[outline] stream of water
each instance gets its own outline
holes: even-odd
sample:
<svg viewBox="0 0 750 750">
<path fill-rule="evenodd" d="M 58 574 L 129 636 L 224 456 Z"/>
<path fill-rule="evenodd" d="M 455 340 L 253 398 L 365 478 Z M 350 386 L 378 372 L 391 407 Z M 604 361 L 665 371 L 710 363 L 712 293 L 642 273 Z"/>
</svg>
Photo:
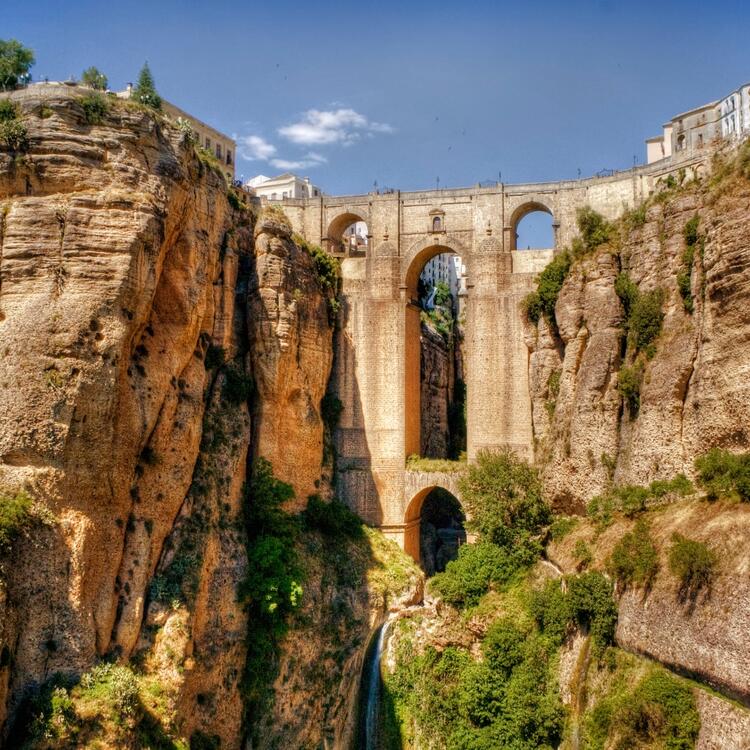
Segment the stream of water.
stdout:
<svg viewBox="0 0 750 750">
<path fill-rule="evenodd" d="M 371 652 L 370 659 L 366 672 L 367 680 L 364 689 L 366 685 L 366 699 L 364 713 L 364 743 L 363 750 L 377 750 L 378 746 L 379 722 L 380 702 L 382 685 L 381 674 L 381 661 L 383 648 L 391 620 L 387 620 L 380 628 L 376 637 L 375 645 Z"/>
</svg>

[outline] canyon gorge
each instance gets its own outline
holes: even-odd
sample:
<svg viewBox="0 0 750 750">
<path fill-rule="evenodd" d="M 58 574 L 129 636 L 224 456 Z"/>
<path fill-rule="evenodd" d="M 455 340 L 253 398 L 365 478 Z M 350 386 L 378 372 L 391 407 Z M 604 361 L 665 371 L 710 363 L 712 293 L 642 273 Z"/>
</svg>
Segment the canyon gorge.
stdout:
<svg viewBox="0 0 750 750">
<path fill-rule="evenodd" d="M 602 215 L 582 212 L 545 268 L 529 270 L 505 302 L 524 355 L 513 360 L 528 383 L 529 453 L 467 448 L 464 397 L 476 412 L 484 381 L 469 368 L 481 346 L 472 303 L 507 275 L 512 251 L 503 248 L 468 289 L 469 335 L 457 315 L 444 336 L 429 319 L 403 323 L 411 278 L 399 281 L 388 232 L 372 258 L 335 258 L 297 231 L 303 208 L 259 200 L 231 183 L 196 144 L 189 128 L 134 102 L 107 99 L 97 115 L 85 90 L 51 85 L 8 95 L 25 138 L 0 146 L 0 721 L 2 746 L 37 748 L 341 749 L 689 747 L 746 750 L 750 745 L 750 593 L 748 451 L 750 444 L 750 152 L 747 144 L 720 152 L 700 171 L 670 174 L 639 202 Z M 397 399 L 383 380 L 374 410 L 352 331 L 365 329 L 389 304 L 400 313 L 391 353 L 374 340 L 366 355 L 387 365 L 417 352 L 416 414 L 378 412 L 411 405 L 402 383 Z M 450 486 L 424 484 L 454 498 L 448 520 L 399 518 L 400 527 L 383 522 L 377 500 L 393 507 L 412 471 L 452 477 Z M 417 442 L 399 438 L 399 456 L 366 463 L 370 435 L 390 446 L 389 421 L 416 421 Z M 365 264 L 401 287 L 399 298 L 375 288 L 371 312 L 364 312 Z M 436 526 L 454 529 L 455 546 L 437 562 Z M 690 542 L 689 581 L 679 586 L 679 541 Z M 489 230 L 465 255 L 490 257 L 496 236 Z M 413 520 L 419 537 L 416 553 L 396 543 Z M 376 729 L 366 720 L 373 683 L 379 691 Z M 694 562 L 704 553 L 711 573 L 700 579 Z M 391 497 L 390 474 L 401 483 Z"/>
</svg>

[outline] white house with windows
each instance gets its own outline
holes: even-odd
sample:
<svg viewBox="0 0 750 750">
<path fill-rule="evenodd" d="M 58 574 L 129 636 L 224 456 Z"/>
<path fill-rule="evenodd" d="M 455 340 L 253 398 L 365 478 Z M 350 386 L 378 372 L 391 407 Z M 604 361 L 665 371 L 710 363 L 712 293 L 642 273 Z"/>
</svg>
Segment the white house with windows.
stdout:
<svg viewBox="0 0 750 750">
<path fill-rule="evenodd" d="M 246 187 L 252 188 L 258 197 L 264 197 L 270 200 L 283 200 L 289 198 L 296 199 L 316 197 L 322 194 L 319 188 L 312 184 L 309 177 L 302 178 L 290 172 L 274 177 L 270 177 L 263 175 L 257 175 L 245 183 Z"/>
<path fill-rule="evenodd" d="M 646 140 L 647 162 L 651 163 L 672 156 L 688 155 L 698 151 L 717 139 L 730 139 L 750 135 L 750 82 L 743 85 L 723 98 L 677 115 L 664 125 L 662 134 Z"/>
</svg>

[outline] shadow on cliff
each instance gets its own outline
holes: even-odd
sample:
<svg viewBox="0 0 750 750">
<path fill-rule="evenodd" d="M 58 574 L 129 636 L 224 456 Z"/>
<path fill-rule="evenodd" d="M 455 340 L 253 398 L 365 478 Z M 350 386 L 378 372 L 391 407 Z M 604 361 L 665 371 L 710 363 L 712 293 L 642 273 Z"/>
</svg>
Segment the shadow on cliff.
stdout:
<svg viewBox="0 0 750 750">
<path fill-rule="evenodd" d="M 364 424 L 364 417 L 360 386 L 357 375 L 357 354 L 350 334 L 353 310 L 351 301 L 342 293 L 341 298 L 341 309 L 334 334 L 334 355 L 329 390 L 340 400 L 342 408 L 341 416 L 333 432 L 334 458 L 334 488 L 338 497 L 352 510 L 359 515 L 370 525 L 379 526 L 384 519 L 380 499 L 380 494 L 372 471 L 371 456 Z"/>
</svg>

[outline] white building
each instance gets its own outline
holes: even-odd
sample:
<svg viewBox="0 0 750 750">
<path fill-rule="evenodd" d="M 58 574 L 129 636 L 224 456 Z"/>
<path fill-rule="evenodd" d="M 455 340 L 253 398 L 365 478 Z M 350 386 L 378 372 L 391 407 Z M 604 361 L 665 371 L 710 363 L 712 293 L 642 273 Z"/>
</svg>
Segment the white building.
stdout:
<svg viewBox="0 0 750 750">
<path fill-rule="evenodd" d="M 320 189 L 312 184 L 308 177 L 301 178 L 289 172 L 275 177 L 268 177 L 264 175 L 258 175 L 245 183 L 246 186 L 252 188 L 258 197 L 264 197 L 270 200 L 282 200 L 286 198 L 309 198 L 321 195 Z"/>
<path fill-rule="evenodd" d="M 350 225 L 343 233 L 342 241 L 352 250 L 366 250 L 368 243 L 368 232 L 366 223 L 361 220 Z"/>
<path fill-rule="evenodd" d="M 461 257 L 451 253 L 443 253 L 434 257 L 426 263 L 420 277 L 428 293 L 429 294 L 439 281 L 447 284 L 454 299 L 454 303 L 458 303 L 458 295 L 466 292 L 466 269 Z"/>
<path fill-rule="evenodd" d="M 689 155 L 696 152 L 717 139 L 728 139 L 750 135 L 750 84 L 745 84 L 723 98 L 677 115 L 664 125 L 662 134 L 646 140 L 647 160 L 649 164 L 671 156 Z"/>
</svg>

